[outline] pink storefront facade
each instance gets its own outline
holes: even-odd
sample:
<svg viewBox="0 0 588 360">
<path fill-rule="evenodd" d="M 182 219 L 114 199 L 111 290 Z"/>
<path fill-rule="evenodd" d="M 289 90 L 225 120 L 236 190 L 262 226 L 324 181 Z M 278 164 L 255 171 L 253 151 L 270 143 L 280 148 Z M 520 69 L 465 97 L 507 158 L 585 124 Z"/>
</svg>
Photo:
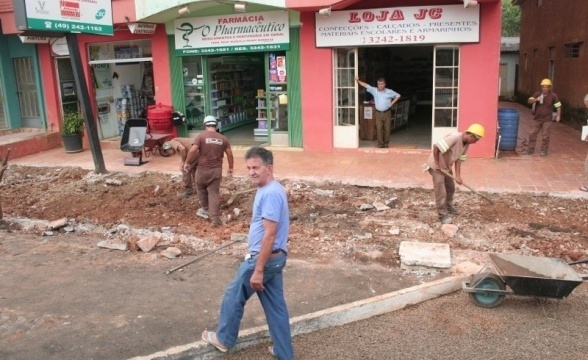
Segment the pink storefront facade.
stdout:
<svg viewBox="0 0 588 360">
<path fill-rule="evenodd" d="M 472 123 L 480 123 L 485 127 L 486 137 L 470 149 L 470 157 L 494 157 L 497 135 L 497 104 L 499 85 L 501 2 L 497 0 L 320 0 L 285 0 L 251 6 L 252 12 L 284 10 L 290 14 L 291 25 L 300 35 L 289 46 L 298 49 L 297 57 L 299 69 L 289 73 L 299 74 L 300 88 L 289 87 L 288 112 L 290 124 L 290 142 L 285 146 L 302 147 L 305 151 L 327 152 L 374 148 L 376 144 L 365 126 L 373 115 L 373 107 L 365 90 L 354 81 L 356 75 L 373 86 L 380 77 L 386 78 L 389 87 L 401 94 L 401 109 L 395 109 L 395 123 L 390 140 L 390 148 L 428 151 L 436 140 L 447 132 L 464 130 Z M 92 87 L 97 71 L 112 79 L 112 88 L 117 91 L 134 65 L 142 75 L 147 70 L 152 71 L 153 97 L 157 103 L 176 105 L 172 92 L 181 92 L 182 82 L 173 78 L 178 72 L 178 60 L 170 50 L 170 39 L 173 35 L 168 28 L 179 15 L 175 5 L 170 7 L 157 25 L 153 34 L 131 34 L 126 23 L 137 21 L 151 21 L 138 18 L 135 13 L 137 4 L 132 0 L 112 0 L 114 36 L 78 35 L 86 79 L 88 84 L 102 139 L 117 135 L 114 122 L 100 117 L 101 101 L 119 97 L 118 93 Z M 58 62 L 69 55 L 57 55 L 50 44 L 35 44 L 39 73 L 43 75 L 39 85 L 42 92 L 41 106 L 46 130 L 52 135 L 59 131 L 61 114 L 64 108 Z M 116 59 L 92 58 L 92 50 L 109 51 L 117 44 L 148 49 L 140 65 L 120 64 Z M 4 36 L 18 35 L 9 3 L 1 1 L 0 14 Z M 32 146 L 39 151 L 51 146 L 59 146 L 59 139 L 52 138 L 50 143 Z M 352 34 L 352 26 L 366 30 L 368 35 Z M 112 119 L 116 118 L 115 103 L 110 100 Z M 191 17 L 206 16 L 194 11 Z M 104 71 L 104 65 L 110 63 L 110 70 Z"/>
<path fill-rule="evenodd" d="M 465 9 L 463 1 L 439 1 L 433 0 L 401 1 L 320 1 L 288 0 L 287 5 L 288 9 L 300 11 L 301 31 L 301 77 L 303 150 L 327 152 L 339 149 L 375 147 L 372 141 L 354 140 L 354 133 L 359 133 L 364 116 L 361 88 L 348 78 L 356 75 L 375 86 L 376 79 L 382 76 L 386 78 L 388 86 L 401 94 L 403 99 L 408 100 L 408 124 L 391 135 L 390 148 L 427 149 L 444 133 L 457 130 L 462 132 L 472 123 L 481 123 L 486 129 L 486 137 L 470 150 L 470 156 L 491 158 L 495 154 L 497 123 L 498 74 L 500 53 L 501 3 L 497 0 L 480 0 L 467 10 L 474 12 L 474 31 L 479 31 L 474 41 L 461 42 L 461 36 L 455 36 L 447 43 L 421 43 L 417 41 L 407 44 L 318 46 L 320 29 L 323 17 L 317 13 L 322 9 L 330 9 L 330 15 L 326 19 L 343 12 L 338 25 L 344 29 L 349 29 L 349 20 L 355 17 L 375 22 L 366 12 L 378 15 L 387 10 L 387 23 L 395 23 L 391 20 L 395 10 L 402 10 L 404 20 L 423 9 L 430 12 L 439 9 L 446 13 L 453 11 L 461 13 L 457 7 Z M 454 54 L 455 59 L 449 65 L 450 70 L 435 67 L 438 53 L 437 49 Z M 434 77 L 447 71 L 453 72 L 450 86 L 437 88 L 439 77 Z M 351 53 L 359 53 L 355 60 L 343 61 L 339 59 L 342 49 Z M 417 126 L 421 128 L 413 137 L 396 146 L 403 137 L 403 131 L 408 133 Z M 447 92 L 453 100 L 448 104 L 434 104 Z M 356 118 L 349 121 L 340 118 L 354 111 L 345 108 L 357 108 Z M 354 94 L 355 103 L 348 107 L 350 102 L 341 99 L 349 94 Z M 419 116 L 419 123 L 412 126 L 411 119 Z M 418 74 L 414 67 L 426 68 L 422 74 Z M 443 122 L 439 117 L 443 114 L 450 114 Z M 409 73 L 409 79 L 403 78 L 403 73 Z M 400 69 L 389 71 L 388 67 Z M 393 40 L 400 40 L 398 35 Z"/>
</svg>

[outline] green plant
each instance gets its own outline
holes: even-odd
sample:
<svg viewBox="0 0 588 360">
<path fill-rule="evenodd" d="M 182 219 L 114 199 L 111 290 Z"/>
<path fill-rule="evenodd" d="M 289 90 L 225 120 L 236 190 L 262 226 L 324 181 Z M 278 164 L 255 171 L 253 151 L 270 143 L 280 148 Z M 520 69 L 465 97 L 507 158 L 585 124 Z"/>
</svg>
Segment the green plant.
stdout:
<svg viewBox="0 0 588 360">
<path fill-rule="evenodd" d="M 79 112 L 69 112 L 64 113 L 63 118 L 62 127 L 61 131 L 62 135 L 71 135 L 83 133 L 84 121 L 83 117 Z"/>
</svg>

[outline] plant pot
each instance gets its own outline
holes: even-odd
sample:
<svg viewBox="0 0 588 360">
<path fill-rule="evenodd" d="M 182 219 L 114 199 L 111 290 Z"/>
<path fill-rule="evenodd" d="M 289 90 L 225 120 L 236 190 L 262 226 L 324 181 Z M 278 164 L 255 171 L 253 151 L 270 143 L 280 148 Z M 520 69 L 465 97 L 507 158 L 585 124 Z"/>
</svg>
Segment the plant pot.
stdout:
<svg viewBox="0 0 588 360">
<path fill-rule="evenodd" d="M 68 135 L 62 135 L 63 142 L 66 153 L 77 153 L 83 151 L 83 148 L 82 133 L 78 134 Z"/>
</svg>

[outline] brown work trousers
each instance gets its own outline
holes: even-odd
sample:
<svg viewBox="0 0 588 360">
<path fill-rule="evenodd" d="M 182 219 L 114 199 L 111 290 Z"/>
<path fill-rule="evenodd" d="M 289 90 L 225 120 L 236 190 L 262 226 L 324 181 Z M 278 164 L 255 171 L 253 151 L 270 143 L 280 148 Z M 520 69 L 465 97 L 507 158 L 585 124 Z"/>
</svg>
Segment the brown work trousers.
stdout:
<svg viewBox="0 0 588 360">
<path fill-rule="evenodd" d="M 219 216 L 220 204 L 220 186 L 222 178 L 222 168 L 218 168 L 211 170 L 203 170 L 199 168 L 196 172 L 196 185 L 201 209 L 202 208 L 208 211 L 209 218 L 214 222 L 218 222 L 220 220 Z"/>
<path fill-rule="evenodd" d="M 195 183 L 195 175 L 197 167 L 197 163 L 195 163 L 190 167 L 189 171 L 185 171 L 183 167 L 182 168 L 181 173 L 182 171 L 182 181 L 184 185 L 184 191 L 190 192 L 194 192 L 193 184 Z"/>
<path fill-rule="evenodd" d="M 375 113 L 375 121 L 377 134 L 378 146 L 381 147 L 388 147 L 389 143 L 389 140 L 391 132 L 391 121 L 392 119 L 391 114 L 391 110 L 384 112 L 380 112 L 376 110 Z"/>
<path fill-rule="evenodd" d="M 545 122 L 533 120 L 531 130 L 529 134 L 528 139 L 523 140 L 523 147 L 534 153 L 538 133 L 542 130 L 542 138 L 541 151 L 544 152 L 548 151 L 550 136 L 550 130 L 554 122 L 550 121 Z"/>
<path fill-rule="evenodd" d="M 453 179 L 438 172 L 432 169 L 428 169 L 429 173 L 432 175 L 435 197 L 437 211 L 440 217 L 443 216 L 448 215 L 448 205 L 452 205 L 455 191 L 455 183 Z"/>
</svg>

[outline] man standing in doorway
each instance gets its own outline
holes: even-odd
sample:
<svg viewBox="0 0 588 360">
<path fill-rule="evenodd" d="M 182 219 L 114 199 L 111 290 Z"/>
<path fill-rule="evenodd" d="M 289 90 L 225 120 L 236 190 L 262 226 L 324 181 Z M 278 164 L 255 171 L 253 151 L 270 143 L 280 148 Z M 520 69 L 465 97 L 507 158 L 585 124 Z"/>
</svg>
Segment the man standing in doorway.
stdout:
<svg viewBox="0 0 588 360">
<path fill-rule="evenodd" d="M 378 148 L 388 148 L 391 131 L 391 124 L 392 118 L 391 109 L 395 103 L 399 101 L 401 95 L 393 90 L 386 88 L 386 82 L 384 78 L 379 78 L 377 81 L 377 88 L 374 87 L 360 80 L 357 76 L 355 79 L 358 84 L 366 88 L 368 93 L 372 95 L 374 99 L 376 114 L 375 118 L 378 143 Z"/>
<path fill-rule="evenodd" d="M 538 134 L 542 129 L 542 142 L 540 156 L 547 156 L 548 152 L 550 133 L 551 127 L 554 121 L 560 122 L 561 118 L 561 103 L 557 94 L 551 91 L 552 84 L 551 80 L 546 78 L 541 81 L 541 91 L 535 93 L 528 100 L 528 104 L 532 104 L 534 109 L 533 111 L 534 115 L 532 126 L 528 138 L 523 141 L 523 146 L 522 155 L 530 155 L 534 153 Z M 556 117 L 552 118 L 554 109 L 557 113 Z"/>
<path fill-rule="evenodd" d="M 222 167 L 224 154 L 226 154 L 229 166 L 227 176 L 232 176 L 233 172 L 234 160 L 232 150 L 228 138 L 220 133 L 216 132 L 217 122 L 215 117 L 210 115 L 205 117 L 203 122 L 205 131 L 197 135 L 188 153 L 184 166 L 184 170 L 187 171 L 193 162 L 198 158 L 196 176 L 196 183 L 199 200 L 201 207 L 197 211 L 197 215 L 206 219 L 210 218 L 214 227 L 221 225 L 220 216 L 220 185 L 222 178 Z"/>
<path fill-rule="evenodd" d="M 289 314 L 283 291 L 283 279 L 282 272 L 287 260 L 287 244 L 289 232 L 289 209 L 285 188 L 273 177 L 273 154 L 268 150 L 261 147 L 253 147 L 247 151 L 245 157 L 248 173 L 252 181 L 258 188 L 254 198 L 248 238 L 248 253 L 238 269 L 236 275 L 224 294 L 218 319 L 217 332 L 203 330 L 202 339 L 223 353 L 236 345 L 240 325 L 244 312 L 246 303 L 253 294 L 257 294 L 264 311 L 273 345 L 268 348 L 271 355 L 282 360 L 292 360 L 294 355 L 289 322 Z"/>
</svg>

